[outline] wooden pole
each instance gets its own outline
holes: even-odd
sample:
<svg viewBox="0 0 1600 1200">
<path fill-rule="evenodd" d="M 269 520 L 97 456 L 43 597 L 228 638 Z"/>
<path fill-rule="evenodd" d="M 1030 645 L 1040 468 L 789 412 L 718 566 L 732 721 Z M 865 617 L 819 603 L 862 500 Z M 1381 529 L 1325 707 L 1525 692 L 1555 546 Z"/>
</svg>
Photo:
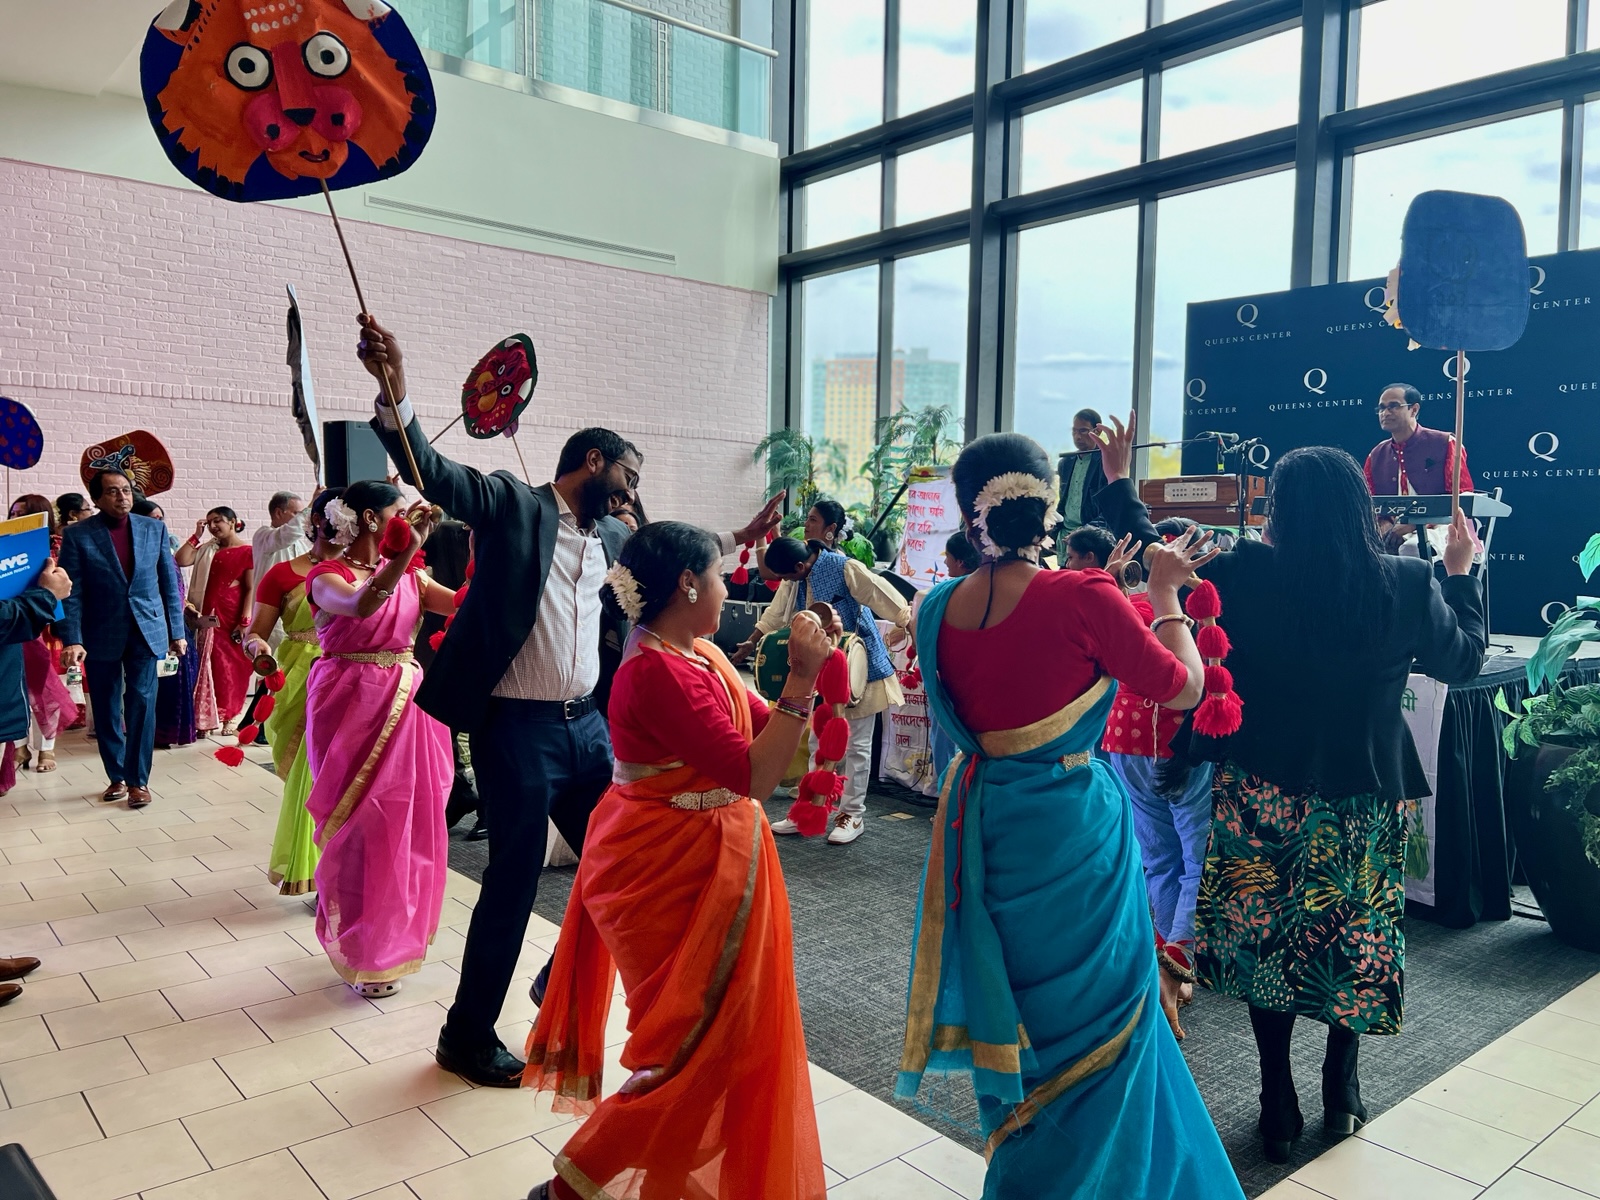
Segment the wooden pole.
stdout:
<svg viewBox="0 0 1600 1200">
<path fill-rule="evenodd" d="M 525 479 L 531 487 L 531 478 L 517 440 L 516 435 L 512 433 L 511 440 L 515 449 L 524 474 Z"/>
<path fill-rule="evenodd" d="M 458 414 L 448 425 L 439 431 L 434 437 L 429 439 L 429 444 L 432 445 L 438 441 L 442 436 L 455 426 L 455 424 L 463 419 L 463 414 Z"/>
<path fill-rule="evenodd" d="M 1460 513 L 1460 499 L 1464 450 L 1464 409 L 1466 362 L 1465 352 L 1459 349 L 1456 353 L 1456 402 L 1455 425 L 1455 469 L 1451 483 L 1452 505 L 1452 519 Z"/>
<path fill-rule="evenodd" d="M 410 469 L 413 482 L 419 491 L 424 484 L 414 456 L 406 429 L 400 417 L 397 399 L 394 395 L 387 368 L 379 376 L 382 391 L 393 413 L 407 463 Z M 319 180 L 324 198 L 331 216 L 362 315 L 371 317 L 366 305 L 359 280 L 332 197 L 325 180 Z"/>
</svg>

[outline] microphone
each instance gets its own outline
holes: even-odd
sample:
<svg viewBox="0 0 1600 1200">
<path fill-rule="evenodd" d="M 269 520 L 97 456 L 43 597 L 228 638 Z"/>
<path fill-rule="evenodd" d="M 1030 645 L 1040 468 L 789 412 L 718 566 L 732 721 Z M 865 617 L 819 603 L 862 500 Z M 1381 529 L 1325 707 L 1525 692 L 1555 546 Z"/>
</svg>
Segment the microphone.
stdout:
<svg viewBox="0 0 1600 1200">
<path fill-rule="evenodd" d="M 1204 431 L 1194 435 L 1195 440 L 1215 440 L 1231 444 L 1237 444 L 1240 440 L 1240 435 L 1232 432 Z"/>
</svg>

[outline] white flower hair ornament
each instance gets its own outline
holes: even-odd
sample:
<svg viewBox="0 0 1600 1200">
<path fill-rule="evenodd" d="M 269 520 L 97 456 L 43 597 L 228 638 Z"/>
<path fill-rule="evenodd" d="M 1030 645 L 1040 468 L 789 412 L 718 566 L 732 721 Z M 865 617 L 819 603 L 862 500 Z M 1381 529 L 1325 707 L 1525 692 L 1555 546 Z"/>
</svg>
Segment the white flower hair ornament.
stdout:
<svg viewBox="0 0 1600 1200">
<path fill-rule="evenodd" d="M 643 614 L 644 600 L 640 586 L 636 578 L 628 568 L 617 561 L 609 570 L 604 581 L 611 589 L 621 609 L 630 622 L 637 623 Z"/>
<path fill-rule="evenodd" d="M 1006 546 L 997 543 L 988 532 L 988 514 L 1003 502 L 1014 499 L 1037 498 L 1045 504 L 1044 527 L 1047 533 L 1063 519 L 1054 506 L 1055 497 L 1048 482 L 1026 472 L 1008 472 L 991 478 L 975 497 L 973 524 L 978 536 L 980 547 L 987 558 L 1000 559 L 1011 553 L 1036 564 L 1044 550 L 1053 545 L 1053 539 L 1046 535 L 1024 546 Z"/>
<path fill-rule="evenodd" d="M 336 497 L 325 506 L 323 514 L 325 520 L 334 530 L 333 543 L 343 547 L 348 547 L 356 540 L 359 530 L 359 519 L 356 513 Z"/>
</svg>

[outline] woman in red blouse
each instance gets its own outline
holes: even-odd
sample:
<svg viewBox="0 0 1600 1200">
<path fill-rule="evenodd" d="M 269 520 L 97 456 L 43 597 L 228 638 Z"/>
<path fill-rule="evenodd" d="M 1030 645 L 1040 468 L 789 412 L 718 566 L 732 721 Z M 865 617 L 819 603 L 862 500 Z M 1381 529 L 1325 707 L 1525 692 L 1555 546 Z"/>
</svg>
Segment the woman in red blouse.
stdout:
<svg viewBox="0 0 1600 1200">
<path fill-rule="evenodd" d="M 826 1189 L 794 977 L 791 917 L 771 830 L 757 800 L 777 786 L 805 730 L 817 675 L 831 644 L 814 616 L 799 613 L 791 624 L 789 681 L 772 710 L 751 694 L 712 641 L 726 595 L 715 538 L 687 524 L 660 521 L 629 538 L 608 580 L 612 597 L 635 625 L 614 682 L 609 712 L 615 779 L 593 814 L 537 1024 L 529 1036 L 526 1086 L 555 1091 L 558 1110 L 590 1114 L 555 1159 L 557 1177 L 533 1190 L 529 1200 L 693 1196 L 707 1200 L 823 1200 Z M 604 1033 L 617 971 L 626 989 L 630 1035 L 621 1062 L 630 1074 L 616 1094 L 601 1100 Z"/>
<path fill-rule="evenodd" d="M 253 666 L 241 647 L 255 584 L 251 545 L 239 536 L 244 526 L 231 508 L 220 506 L 210 510 L 202 526 L 212 534 L 214 551 L 198 563 L 190 588 L 185 620 L 199 631 L 199 666 L 195 697 L 196 727 L 204 733 L 220 728 L 231 733 L 244 708 Z M 186 544 L 194 561 L 200 530 Z"/>
</svg>

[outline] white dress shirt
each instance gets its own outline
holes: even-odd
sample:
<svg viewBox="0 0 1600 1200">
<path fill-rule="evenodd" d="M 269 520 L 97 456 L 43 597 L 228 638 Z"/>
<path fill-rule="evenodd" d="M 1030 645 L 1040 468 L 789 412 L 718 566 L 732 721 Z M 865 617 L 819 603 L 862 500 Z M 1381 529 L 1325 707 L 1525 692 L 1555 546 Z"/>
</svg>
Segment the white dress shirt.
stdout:
<svg viewBox="0 0 1600 1200">
<path fill-rule="evenodd" d="M 260 581 L 271 567 L 281 562 L 290 560 L 310 550 L 310 543 L 304 530 L 308 510 L 303 510 L 279 527 L 268 525 L 257 529 L 252 536 L 252 559 L 256 580 Z"/>
<path fill-rule="evenodd" d="M 560 517 L 551 565 L 544 584 L 534 624 L 525 642 L 492 693 L 495 697 L 530 700 L 562 701 L 582 698 L 592 693 L 599 679 L 601 588 L 607 569 L 604 548 L 597 533 L 582 531 L 574 514 L 559 491 L 554 492 Z"/>
</svg>

